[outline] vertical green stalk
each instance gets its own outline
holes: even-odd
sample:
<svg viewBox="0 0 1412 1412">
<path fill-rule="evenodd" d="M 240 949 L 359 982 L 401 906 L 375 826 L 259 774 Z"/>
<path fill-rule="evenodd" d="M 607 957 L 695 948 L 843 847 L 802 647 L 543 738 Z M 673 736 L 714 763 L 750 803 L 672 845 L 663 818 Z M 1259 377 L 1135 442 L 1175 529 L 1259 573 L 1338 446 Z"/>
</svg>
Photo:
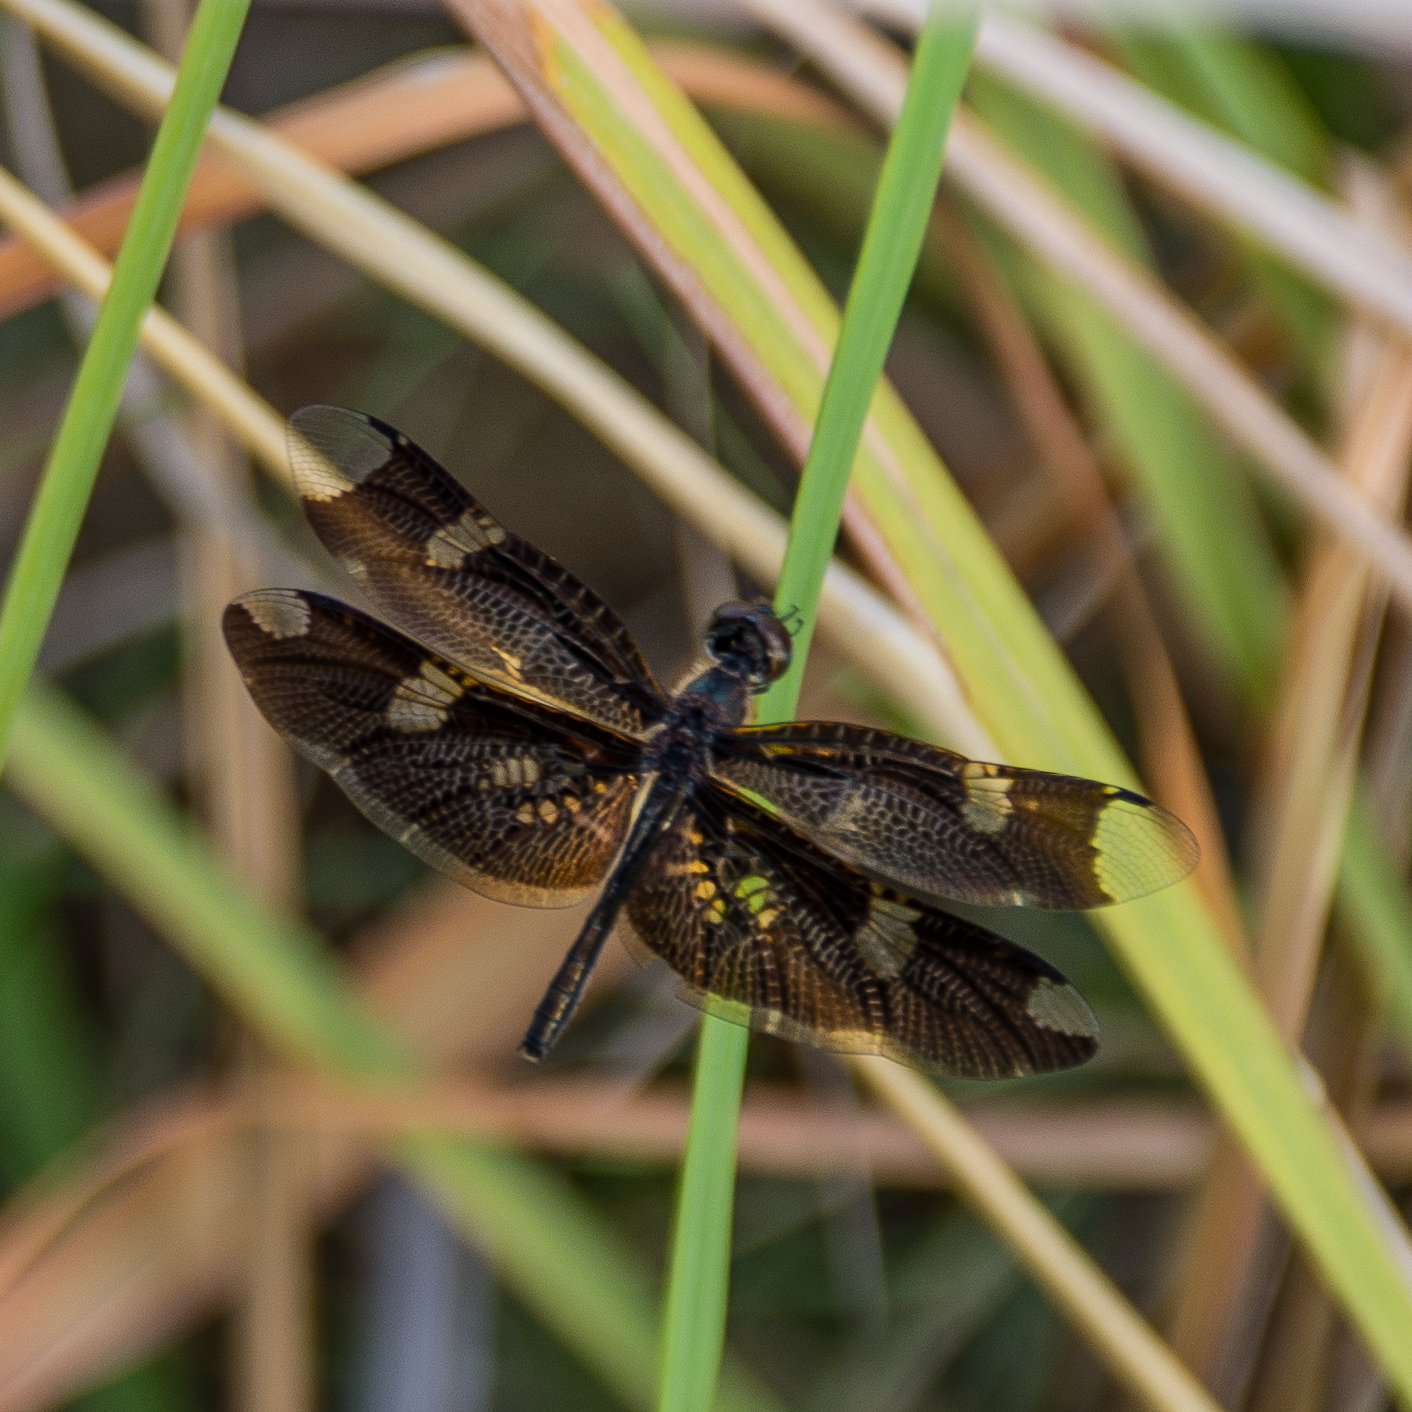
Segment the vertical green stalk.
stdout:
<svg viewBox="0 0 1412 1412">
<path fill-rule="evenodd" d="M 220 95 L 250 0 L 200 0 L 176 77 L 174 91 L 157 134 L 109 288 L 81 364 L 12 569 L 0 615 L 0 762 L 4 759 L 20 696 L 33 670 L 118 407 L 126 371 L 137 345 L 141 322 L 156 292 L 209 117 Z"/>
<path fill-rule="evenodd" d="M 977 27 L 975 14 L 933 13 L 919 38 L 905 101 L 883 165 L 792 516 L 789 541 L 774 603 L 795 627 L 793 660 L 789 671 L 761 698 L 757 717 L 764 722 L 788 719 L 794 712 L 825 571 L 833 549 L 850 471 L 919 252 L 938 183 L 947 129 L 968 68 Z M 664 1320 L 659 1412 L 706 1412 L 712 1405 L 725 1331 L 737 1124 L 749 1034 L 742 1026 L 704 1016 L 697 1054 L 691 1115 L 674 1224 Z"/>
</svg>

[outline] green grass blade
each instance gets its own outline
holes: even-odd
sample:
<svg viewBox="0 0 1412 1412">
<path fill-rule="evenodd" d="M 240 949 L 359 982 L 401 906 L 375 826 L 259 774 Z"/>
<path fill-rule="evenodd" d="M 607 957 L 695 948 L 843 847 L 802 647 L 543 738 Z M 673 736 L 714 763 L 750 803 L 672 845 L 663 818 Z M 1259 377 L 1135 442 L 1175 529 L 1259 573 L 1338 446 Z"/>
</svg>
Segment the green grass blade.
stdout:
<svg viewBox="0 0 1412 1412">
<path fill-rule="evenodd" d="M 16 716 L 6 780 L 164 935 L 265 1041 L 297 1060 L 358 1081 L 396 1085 L 416 1080 L 416 1056 L 365 1009 L 313 931 L 276 914 L 241 888 L 220 861 L 97 726 L 56 692 L 34 684 L 23 697 Z M 540 1163 L 454 1138 L 425 1137 L 397 1149 L 412 1175 L 431 1190 L 460 1230 L 485 1248 L 521 1301 L 630 1407 L 650 1408 L 656 1373 L 656 1317 L 648 1281 L 601 1218 Z M 773 1400 L 737 1373 L 730 1380 L 729 1412 L 774 1412 Z M 571 1278 L 558 1266 L 556 1249 L 575 1264 Z"/>
<path fill-rule="evenodd" d="M 706 1014 L 701 1021 L 694 1071 L 691 1111 L 677 1194 L 663 1320 L 658 1412 L 705 1412 L 714 1404 L 717 1370 L 723 1349 L 728 1295 L 737 1127 L 749 1038 L 748 1029 Z"/>
<path fill-rule="evenodd" d="M 884 158 L 872 210 L 845 308 L 791 522 L 789 541 L 776 592 L 776 607 L 801 614 L 790 670 L 760 699 L 760 720 L 789 719 L 796 707 L 820 589 L 833 548 L 851 468 L 893 335 L 916 266 L 936 192 L 946 132 L 966 74 L 977 25 L 960 12 L 945 23 L 933 19 L 919 40 L 906 99 Z"/>
<path fill-rule="evenodd" d="M 250 0 L 200 0 L 188 35 L 171 100 L 159 128 L 106 296 L 71 392 L 13 567 L 0 616 L 0 761 L 4 756 L 15 712 L 38 655 L 120 401 L 125 374 L 137 345 L 142 320 L 155 295 L 208 121 L 220 95 Z"/>
<path fill-rule="evenodd" d="M 851 468 L 916 263 L 935 196 L 946 132 L 969 64 L 977 27 L 976 17 L 952 14 L 931 19 L 919 39 L 904 105 L 885 156 L 792 517 L 788 547 L 775 598 L 777 610 L 798 617 L 791 668 L 759 701 L 759 720 L 788 720 L 795 709 L 824 575 L 833 547 Z M 709 1015 L 703 1019 L 695 1071 L 692 1107 L 674 1225 L 664 1322 L 660 1412 L 706 1412 L 712 1403 L 725 1330 L 737 1123 L 750 1032 Z"/>
</svg>

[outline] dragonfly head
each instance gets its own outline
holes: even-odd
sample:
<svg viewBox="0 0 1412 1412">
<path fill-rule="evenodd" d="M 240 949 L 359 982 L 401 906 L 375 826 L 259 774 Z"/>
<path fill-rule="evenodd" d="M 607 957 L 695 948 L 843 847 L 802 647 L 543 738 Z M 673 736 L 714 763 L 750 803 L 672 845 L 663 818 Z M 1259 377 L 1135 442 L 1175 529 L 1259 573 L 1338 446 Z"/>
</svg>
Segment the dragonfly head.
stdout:
<svg viewBox="0 0 1412 1412">
<path fill-rule="evenodd" d="M 791 637 L 787 628 L 767 603 L 727 602 L 716 609 L 705 631 L 704 642 L 706 652 L 719 670 L 738 681 L 751 691 L 758 692 L 783 675 L 791 660 Z"/>
</svg>

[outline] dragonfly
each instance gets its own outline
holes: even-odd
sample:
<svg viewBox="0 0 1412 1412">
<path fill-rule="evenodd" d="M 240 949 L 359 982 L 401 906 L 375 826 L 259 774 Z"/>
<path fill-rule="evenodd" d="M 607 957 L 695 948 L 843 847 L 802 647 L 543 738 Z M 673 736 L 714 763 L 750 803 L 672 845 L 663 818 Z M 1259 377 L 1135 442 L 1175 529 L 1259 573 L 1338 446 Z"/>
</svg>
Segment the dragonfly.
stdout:
<svg viewBox="0 0 1412 1412">
<path fill-rule="evenodd" d="M 663 691 L 621 620 L 598 595 L 545 553 L 508 531 L 425 451 L 380 419 L 338 407 L 309 406 L 290 419 L 289 448 L 302 508 L 317 537 L 395 627 L 332 598 L 302 589 L 266 589 L 239 597 L 224 610 L 224 635 L 255 705 L 297 752 L 327 772 L 366 816 L 432 866 L 486 897 L 527 907 L 564 907 L 598 896 L 531 1018 L 520 1052 L 534 1062 L 546 1056 L 569 1023 L 604 944 L 615 930 L 638 959 L 662 958 L 676 973 L 680 997 L 707 1012 L 785 1039 L 843 1052 L 874 1053 L 939 1074 L 995 1079 L 1081 1064 L 1097 1050 L 1098 1023 L 1077 989 L 1041 957 L 949 910 L 948 903 L 1084 910 L 1134 899 L 1180 880 L 1196 865 L 1197 842 L 1178 818 L 1133 790 L 1074 777 L 978 761 L 880 729 L 825 721 L 751 725 L 754 699 L 789 666 L 789 627 L 764 603 L 725 602 L 704 631 L 705 664 L 675 692 Z"/>
</svg>

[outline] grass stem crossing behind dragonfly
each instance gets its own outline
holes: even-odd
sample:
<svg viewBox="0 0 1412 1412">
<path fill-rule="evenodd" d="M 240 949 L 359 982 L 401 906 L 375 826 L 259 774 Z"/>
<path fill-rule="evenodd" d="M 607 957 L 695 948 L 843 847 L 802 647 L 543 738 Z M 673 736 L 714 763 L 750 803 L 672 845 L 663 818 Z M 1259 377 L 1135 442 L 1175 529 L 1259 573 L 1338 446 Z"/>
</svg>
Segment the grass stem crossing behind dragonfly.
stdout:
<svg viewBox="0 0 1412 1412">
<path fill-rule="evenodd" d="M 624 626 L 602 600 L 555 561 L 508 532 L 426 453 L 390 426 L 357 412 L 316 405 L 291 420 L 290 452 L 305 512 L 320 540 L 403 632 L 319 593 L 273 589 L 242 596 L 225 610 L 225 636 L 257 706 L 295 749 L 328 772 L 368 817 L 435 868 L 490 898 L 535 907 L 567 906 L 598 891 L 598 900 L 531 1019 L 521 1053 L 542 1059 L 570 1021 L 601 948 L 617 927 L 635 955 L 667 960 L 688 1003 L 755 1029 L 837 1051 L 877 1053 L 929 1071 L 969 1077 L 1005 1077 L 1077 1065 L 1096 1051 L 1097 1023 L 1080 994 L 1043 959 L 944 908 L 945 901 L 1072 909 L 1120 903 L 1177 882 L 1196 865 L 1196 842 L 1181 821 L 1135 792 L 1087 780 L 980 762 L 884 731 L 819 721 L 750 727 L 751 701 L 790 665 L 790 631 L 766 604 L 724 603 L 704 635 L 708 665 L 673 695 L 660 688 Z"/>
</svg>

